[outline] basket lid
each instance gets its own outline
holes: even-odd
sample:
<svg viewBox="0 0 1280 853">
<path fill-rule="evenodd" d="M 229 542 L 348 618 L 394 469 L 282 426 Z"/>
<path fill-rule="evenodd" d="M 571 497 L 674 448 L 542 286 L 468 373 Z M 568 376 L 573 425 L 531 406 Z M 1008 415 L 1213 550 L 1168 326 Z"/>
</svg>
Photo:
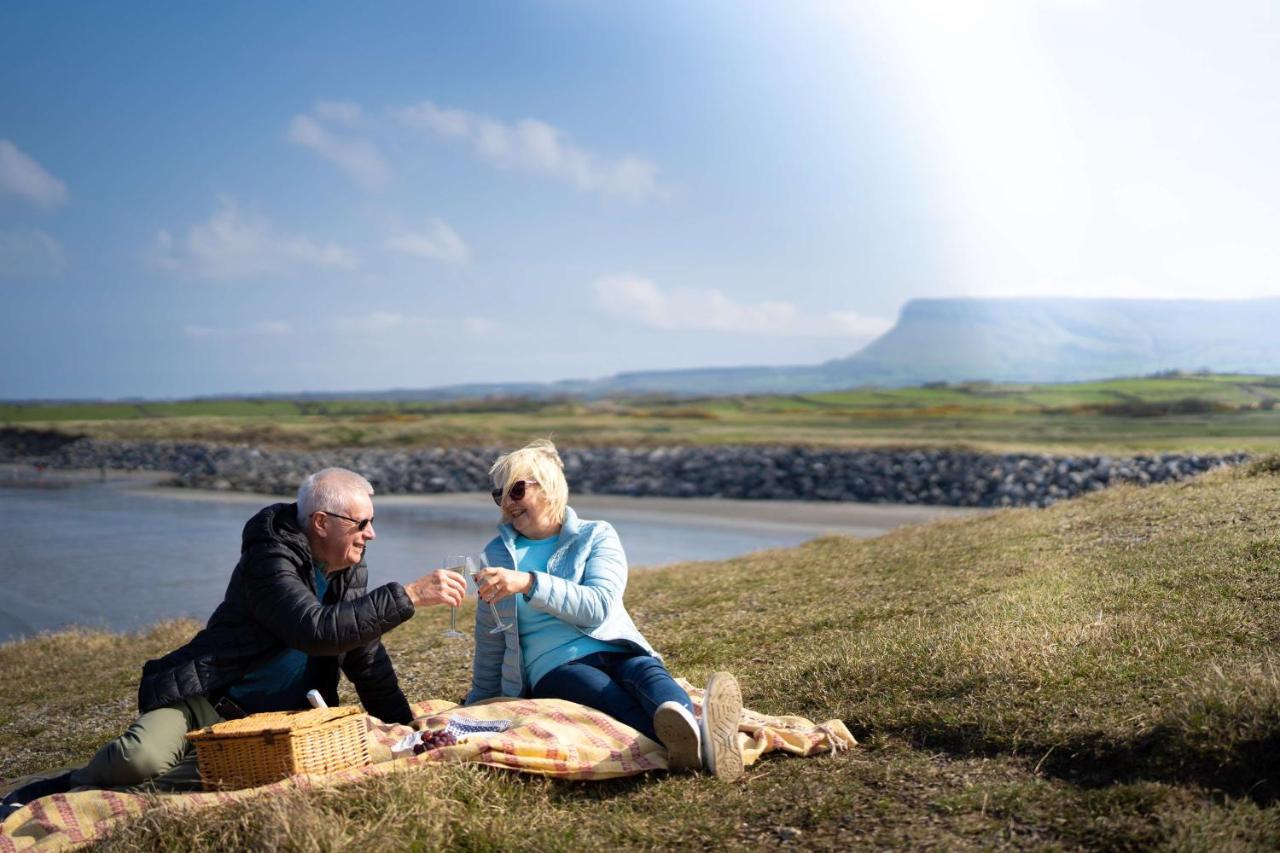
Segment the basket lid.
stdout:
<svg viewBox="0 0 1280 853">
<path fill-rule="evenodd" d="M 223 722 L 187 733 L 187 739 L 194 741 L 210 739 L 248 737 L 268 733 L 285 733 L 312 728 L 355 715 L 364 713 L 361 708 L 354 706 L 342 706 L 294 711 L 258 713 L 242 718 Z"/>
</svg>

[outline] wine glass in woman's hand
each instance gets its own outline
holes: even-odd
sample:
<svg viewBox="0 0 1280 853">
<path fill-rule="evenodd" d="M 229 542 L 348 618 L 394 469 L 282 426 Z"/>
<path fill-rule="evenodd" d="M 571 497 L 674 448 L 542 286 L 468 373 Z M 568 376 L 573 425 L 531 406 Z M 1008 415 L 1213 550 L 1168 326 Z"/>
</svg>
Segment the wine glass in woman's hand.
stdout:
<svg viewBox="0 0 1280 853">
<path fill-rule="evenodd" d="M 482 552 L 478 557 L 479 567 L 475 566 L 477 561 L 467 557 L 467 575 L 477 587 L 478 594 L 479 581 L 474 575 L 488 566 L 488 561 Z M 491 599 L 488 603 L 495 620 L 495 627 L 489 630 L 491 634 L 497 634 L 511 629 L 511 625 L 503 623 L 494 602 Z"/>
</svg>

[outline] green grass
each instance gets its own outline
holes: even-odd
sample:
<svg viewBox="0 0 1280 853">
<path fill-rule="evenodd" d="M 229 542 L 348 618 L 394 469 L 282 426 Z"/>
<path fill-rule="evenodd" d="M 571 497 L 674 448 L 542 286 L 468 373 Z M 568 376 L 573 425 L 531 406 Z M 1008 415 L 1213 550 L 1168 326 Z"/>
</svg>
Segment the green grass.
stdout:
<svg viewBox="0 0 1280 853">
<path fill-rule="evenodd" d="M 195 440 L 307 449 L 346 447 L 510 446 L 551 434 L 562 446 L 780 444 L 843 447 L 957 447 L 999 452 L 1016 451 L 1082 453 L 1280 451 L 1280 378 L 1255 376 L 1179 375 L 1167 377 L 1053 385 L 966 384 L 896 389 L 867 389 L 821 394 L 672 399 L 651 397 L 586 402 L 509 399 L 439 403 L 397 403 L 351 400 L 324 401 L 228 400 L 125 404 L 0 404 L 0 425 L 55 429 L 64 433 L 123 440 Z"/>
<path fill-rule="evenodd" d="M 184 815 L 158 810 L 119 829 L 106 846 L 122 849 L 521 849 L 731 847 L 998 849 L 1273 849 L 1280 844 L 1280 651 L 1280 540 L 1280 460 L 1271 458 L 1177 485 L 1115 488 L 1044 510 L 1008 510 L 899 530 L 871 541 L 828 537 L 791 549 L 634 574 L 627 593 L 629 610 L 675 671 L 697 682 L 721 667 L 738 673 L 746 703 L 759 711 L 843 719 L 863 744 L 849 754 L 807 759 L 765 757 L 739 785 L 664 774 L 604 783 L 562 783 L 468 766 L 443 766 L 332 791 L 313 792 Z M 172 646 L 191 624 L 175 623 L 137 637 L 70 632 L 0 647 L 0 774 L 9 776 L 80 759 L 129 720 L 137 673 L 144 659 Z M 468 685 L 468 650 L 439 638 L 447 613 L 428 610 L 386 638 L 409 696 L 457 697 Z"/>
</svg>

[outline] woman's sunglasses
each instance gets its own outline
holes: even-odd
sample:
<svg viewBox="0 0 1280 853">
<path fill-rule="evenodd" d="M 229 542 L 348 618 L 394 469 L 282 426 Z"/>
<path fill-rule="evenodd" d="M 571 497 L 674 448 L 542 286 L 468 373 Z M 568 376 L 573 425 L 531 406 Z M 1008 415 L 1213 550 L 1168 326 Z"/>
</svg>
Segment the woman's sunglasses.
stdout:
<svg viewBox="0 0 1280 853">
<path fill-rule="evenodd" d="M 513 501 L 520 501 L 525 497 L 527 485 L 538 485 L 538 482 L 534 480 L 517 480 L 511 486 L 507 495 Z M 491 489 L 491 495 L 495 503 L 500 507 L 503 502 L 504 489 Z"/>
</svg>

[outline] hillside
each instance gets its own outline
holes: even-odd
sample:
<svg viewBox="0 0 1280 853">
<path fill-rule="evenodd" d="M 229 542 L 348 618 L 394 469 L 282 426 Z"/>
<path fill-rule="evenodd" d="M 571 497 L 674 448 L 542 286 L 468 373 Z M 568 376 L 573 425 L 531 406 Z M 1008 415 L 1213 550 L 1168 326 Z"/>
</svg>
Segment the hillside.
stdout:
<svg viewBox="0 0 1280 853">
<path fill-rule="evenodd" d="M 1280 353 L 1274 345 L 1274 330 L 1280 321 L 1280 299 L 1232 301 L 1181 300 L 1023 299 L 949 299 L 909 301 L 894 328 L 853 356 L 824 364 L 825 373 L 844 376 L 853 384 L 872 383 L 892 385 L 973 379 L 996 381 L 1057 382 L 1144 375 L 1170 370 L 1260 373 L 1280 371 Z"/>
<path fill-rule="evenodd" d="M 680 774 L 571 785 L 464 765 L 445 765 L 337 790 L 319 790 L 196 813 L 154 812 L 111 838 L 109 849 L 566 849 L 775 848 L 783 841 L 804 849 L 1275 849 L 1280 840 L 1276 763 L 1280 756 L 1280 576 L 1274 520 L 1280 513 L 1280 462 L 1273 458 L 1175 486 L 1116 488 L 1044 510 L 1012 510 L 904 529 L 873 540 L 825 538 L 794 549 L 635 574 L 626 593 L 630 611 L 676 673 L 697 682 L 721 667 L 738 673 L 748 706 L 766 712 L 842 718 L 862 743 L 853 752 L 825 759 L 766 758 L 736 785 Z M 138 667 L 196 627 L 182 622 L 137 637 L 69 632 L 0 647 L 0 669 L 12 677 L 0 700 L 0 774 L 8 777 L 79 759 L 130 719 Z M 439 637 L 448 613 L 433 609 L 389 635 L 386 642 L 409 695 L 460 696 L 468 681 L 468 651 Z"/>
</svg>

